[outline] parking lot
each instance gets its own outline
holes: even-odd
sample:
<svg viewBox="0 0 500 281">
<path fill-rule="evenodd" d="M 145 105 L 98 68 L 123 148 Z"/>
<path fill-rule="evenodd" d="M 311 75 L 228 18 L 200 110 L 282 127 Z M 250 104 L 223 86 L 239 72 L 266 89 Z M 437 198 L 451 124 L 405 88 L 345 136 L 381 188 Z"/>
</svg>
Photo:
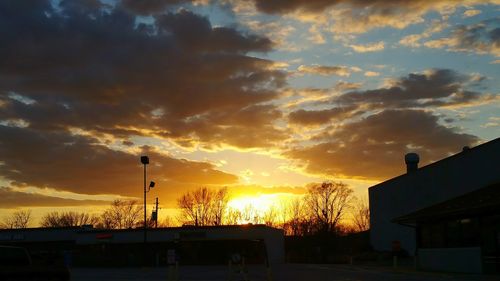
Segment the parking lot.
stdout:
<svg viewBox="0 0 500 281">
<path fill-rule="evenodd" d="M 332 280 L 345 281 L 376 281 L 380 280 L 387 281 L 440 281 L 444 280 L 455 281 L 470 281 L 474 280 L 487 281 L 499 280 L 499 276 L 457 274 L 416 272 L 409 269 L 405 270 L 401 269 L 397 270 L 385 267 L 376 267 L 341 265 L 297 264 L 284 264 L 271 267 L 271 279 L 269 279 L 267 269 L 263 266 L 252 265 L 247 267 L 247 272 L 239 272 L 238 268 L 230 268 L 226 266 L 184 266 L 179 269 L 178 280 L 187 281 L 204 281 L 227 280 L 238 281 L 242 280 L 261 281 L 328 281 Z M 73 268 L 72 273 L 72 280 L 76 281 L 91 280 L 99 281 L 132 280 L 174 280 L 169 278 L 169 273 L 173 278 L 173 273 L 166 268 Z"/>
</svg>

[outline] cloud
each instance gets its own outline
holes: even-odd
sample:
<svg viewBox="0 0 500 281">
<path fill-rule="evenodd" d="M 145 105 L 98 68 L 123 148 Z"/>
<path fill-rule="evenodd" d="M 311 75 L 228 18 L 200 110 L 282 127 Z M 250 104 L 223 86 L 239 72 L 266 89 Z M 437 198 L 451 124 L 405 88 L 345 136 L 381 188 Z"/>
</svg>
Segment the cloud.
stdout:
<svg viewBox="0 0 500 281">
<path fill-rule="evenodd" d="M 0 165 L 0 174 L 13 184 L 22 186 L 26 185 L 84 194 L 115 194 L 131 196 L 138 196 L 142 185 L 141 176 L 141 165 L 139 161 L 139 156 L 120 151 L 113 150 L 89 137 L 73 135 L 68 133 L 35 131 L 31 129 L 0 126 L 0 134 L 2 138 L 0 144 L 0 153 L 2 157 L 2 165 Z M 148 154 L 151 160 L 148 170 L 149 177 L 158 182 L 161 187 L 165 182 L 185 184 L 227 184 L 236 183 L 238 179 L 236 176 L 217 170 L 212 164 L 172 158 L 159 153 L 145 147 L 142 152 Z"/>
<path fill-rule="evenodd" d="M 316 64 L 308 66 L 304 65 L 300 65 L 297 70 L 301 73 L 312 74 L 314 74 L 326 76 L 334 75 L 341 76 L 349 76 L 350 74 L 349 67 L 343 66 L 333 66 L 315 65 Z"/>
<path fill-rule="evenodd" d="M 25 120 L 31 129 L 65 131 L 75 128 L 96 134 L 108 134 L 125 139 L 136 134 L 168 138 L 181 145 L 209 144 L 216 147 L 227 145 L 237 147 L 266 147 L 274 145 L 286 139 L 286 133 L 275 126 L 273 120 L 260 118 L 264 123 L 228 122 L 229 117 L 239 119 L 251 110 L 261 110 L 261 114 L 276 116 L 277 108 L 258 107 L 277 98 L 280 90 L 286 83 L 286 73 L 274 68 L 274 62 L 247 55 L 251 53 L 272 51 L 273 43 L 268 38 L 226 27 L 213 27 L 207 18 L 182 9 L 175 12 L 155 13 L 149 23 L 137 23 L 135 17 L 120 2 L 113 8 L 100 5 L 85 5 L 78 1 L 64 1 L 57 7 L 53 7 L 50 1 L 38 1 L 27 3 L 10 1 L 0 3 L 0 30 L 3 35 L 0 56 L 5 58 L 0 67 L 0 99 L 7 103 L 0 118 Z M 13 93 L 34 101 L 31 105 L 10 99 L 8 93 Z"/>
<path fill-rule="evenodd" d="M 380 75 L 380 73 L 378 72 L 370 71 L 366 71 L 364 74 L 364 76 L 369 77 L 375 77 Z"/>
<path fill-rule="evenodd" d="M 348 46 L 350 47 L 356 52 L 362 53 L 369 52 L 375 52 L 384 50 L 384 42 L 382 41 L 378 41 L 380 42 L 371 43 L 363 45 L 352 45 Z"/>
<path fill-rule="evenodd" d="M 103 205 L 107 205 L 111 202 L 102 200 L 79 200 L 63 198 L 57 197 L 34 193 L 29 193 L 18 191 L 12 188 L 8 187 L 0 187 L 0 204 L 1 208 L 8 209 L 20 207 L 50 207 L 73 206 Z"/>
<path fill-rule="evenodd" d="M 292 26 L 280 21 L 276 21 L 266 22 L 255 20 L 249 20 L 247 21 L 243 21 L 243 24 L 251 30 L 259 34 L 262 34 L 271 39 L 276 47 L 283 50 L 295 51 L 298 47 L 293 43 L 289 41 L 291 36 L 296 29 Z"/>
<path fill-rule="evenodd" d="M 363 33 L 373 29 L 387 27 L 402 29 L 410 25 L 424 22 L 424 15 L 432 11 L 440 13 L 445 17 L 455 10 L 459 7 L 469 7 L 478 4 L 499 4 L 498 0 L 491 0 L 487 1 L 479 0 L 462 0 L 458 1 L 440 0 L 433 1 L 423 0 L 416 0 L 412 1 L 398 0 L 391 1 L 381 0 L 322 0 L 318 1 L 300 0 L 289 1 L 275 0 L 254 0 L 257 9 L 263 12 L 273 14 L 290 14 L 300 19 L 305 18 L 310 21 L 325 22 L 332 23 L 330 30 L 336 33 Z"/>
<path fill-rule="evenodd" d="M 306 110 L 302 109 L 294 111 L 289 114 L 289 122 L 292 124 L 297 124 L 303 126 L 311 126 L 324 124 L 329 122 L 333 119 L 347 119 L 358 113 L 354 111 L 354 107 L 339 107 L 323 110 Z"/>
<path fill-rule="evenodd" d="M 468 10 L 464 11 L 463 16 L 465 18 L 471 17 L 481 14 L 481 10 L 473 9 Z"/>
<path fill-rule="evenodd" d="M 465 145 L 474 145 L 480 140 L 472 135 L 461 133 L 458 128 L 448 127 L 439 124 L 439 118 L 431 113 L 421 110 L 386 110 L 379 113 L 371 115 L 358 121 L 350 122 L 316 138 L 317 144 L 300 148 L 294 148 L 284 154 L 288 157 L 296 161 L 305 171 L 314 174 L 327 176 L 381 180 L 404 173 L 404 154 L 410 151 L 419 152 L 423 165 L 438 160 L 458 151 Z"/>
<path fill-rule="evenodd" d="M 449 26 L 447 22 L 445 21 L 439 20 L 435 20 L 431 22 L 431 23 L 424 31 L 418 34 L 411 34 L 404 37 L 399 41 L 399 44 L 410 47 L 417 48 L 415 47 L 419 47 L 422 45 L 420 41 L 425 38 L 429 38 L 430 37 L 434 34 L 442 31 Z"/>
<path fill-rule="evenodd" d="M 431 48 L 438 48 L 440 49 L 444 48 L 450 51 L 459 52 L 474 52 L 480 54 L 489 54 L 498 57 L 500 56 L 500 19 L 493 19 L 480 22 L 481 23 L 465 26 L 464 24 L 457 27 L 451 32 L 451 36 L 428 41 L 424 43 L 425 46 Z"/>
<path fill-rule="evenodd" d="M 335 84 L 334 88 L 336 91 L 343 92 L 347 90 L 354 90 L 359 89 L 362 85 L 362 83 L 357 83 L 342 81 L 340 81 Z"/>
<path fill-rule="evenodd" d="M 477 75 L 464 75 L 452 70 L 446 69 L 433 69 L 420 73 L 412 73 L 405 77 L 393 80 L 388 87 L 363 91 L 351 91 L 334 98 L 332 102 L 339 105 L 356 105 L 372 108 L 399 108 L 438 107 L 454 107 L 474 105 L 487 102 L 496 99 L 495 96 L 473 91 L 467 89 L 468 85 L 472 83 L 480 83 L 477 79 Z"/>
<path fill-rule="evenodd" d="M 186 2 L 192 2 L 187 0 L 143 0 L 139 1 L 131 0 L 121 0 L 121 5 L 128 10 L 134 13 L 141 15 L 147 15 L 159 13 L 164 12 L 168 6 L 180 4 Z"/>
<path fill-rule="evenodd" d="M 488 120 L 488 122 L 480 126 L 483 128 L 495 128 L 500 127 L 500 117 L 489 117 Z"/>
</svg>

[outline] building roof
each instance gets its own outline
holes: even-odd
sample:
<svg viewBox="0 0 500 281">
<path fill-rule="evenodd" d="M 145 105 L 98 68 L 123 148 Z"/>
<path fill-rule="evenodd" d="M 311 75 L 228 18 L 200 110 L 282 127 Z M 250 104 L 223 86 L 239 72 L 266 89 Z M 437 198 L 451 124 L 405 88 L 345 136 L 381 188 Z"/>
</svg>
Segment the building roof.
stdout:
<svg viewBox="0 0 500 281">
<path fill-rule="evenodd" d="M 491 147 L 498 146 L 500 150 L 500 137 L 484 143 L 467 149 L 455 154 L 424 166 L 420 167 L 415 171 L 410 174 L 416 173 L 420 173 L 422 171 L 434 169 L 442 165 L 446 165 L 450 162 L 457 162 L 464 161 L 467 156 L 471 154 L 480 153 L 484 150 Z M 408 177 L 409 173 L 405 173 L 372 186 L 368 189 L 377 189 L 382 187 L 388 183 L 391 182 L 403 180 Z M 500 168 L 499 171 L 500 174 Z"/>
<path fill-rule="evenodd" d="M 492 185 L 446 201 L 393 219 L 393 222 L 404 224 L 407 223 L 415 223 L 427 221 L 438 220 L 445 218 L 464 218 L 464 216 L 470 217 L 482 214 L 492 215 L 490 214 L 500 213 L 500 183 Z"/>
</svg>

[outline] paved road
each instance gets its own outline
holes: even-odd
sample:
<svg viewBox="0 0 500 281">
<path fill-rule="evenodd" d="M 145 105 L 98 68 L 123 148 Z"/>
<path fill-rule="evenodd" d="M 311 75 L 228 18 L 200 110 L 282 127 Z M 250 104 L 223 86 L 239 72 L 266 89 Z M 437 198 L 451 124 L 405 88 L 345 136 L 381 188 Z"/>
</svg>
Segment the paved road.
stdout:
<svg viewBox="0 0 500 281">
<path fill-rule="evenodd" d="M 484 276 L 474 275 L 429 273 L 405 271 L 395 271 L 389 268 L 375 267 L 366 267 L 342 265 L 317 265 L 295 264 L 286 264 L 272 267 L 272 281 L 279 281 L 397 281 L 470 281 L 474 280 L 487 281 L 500 280 L 499 276 Z M 169 271 L 165 268 L 151 268 L 147 269 L 135 268 L 101 268 L 97 269 L 87 268 L 74 268 L 72 271 L 72 280 L 77 281 L 98 281 L 139 280 L 161 281 L 169 280 Z M 186 266 L 180 268 L 178 281 L 222 281 L 227 280 L 238 281 L 247 279 L 253 281 L 268 281 L 267 272 L 265 266 L 249 266 L 247 276 L 243 273 L 233 272 L 231 277 L 228 267 L 220 266 Z"/>
</svg>

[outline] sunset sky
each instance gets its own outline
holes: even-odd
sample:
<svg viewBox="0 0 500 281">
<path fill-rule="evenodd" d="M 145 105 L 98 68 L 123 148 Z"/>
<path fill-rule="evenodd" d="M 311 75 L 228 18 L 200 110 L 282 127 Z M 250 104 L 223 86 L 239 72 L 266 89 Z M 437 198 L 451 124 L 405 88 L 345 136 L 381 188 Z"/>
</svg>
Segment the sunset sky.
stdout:
<svg viewBox="0 0 500 281">
<path fill-rule="evenodd" d="M 0 218 L 15 210 L 31 209 L 36 220 L 48 211 L 61 210 L 98 211 L 115 198 L 142 198 L 142 168 L 138 156 L 149 155 L 148 177 L 158 184 L 148 195 L 148 204 L 158 196 L 165 214 L 175 209 L 178 195 L 198 187 L 227 187 L 233 198 L 232 206 L 255 205 L 263 209 L 304 193 L 308 184 L 329 180 L 342 181 L 350 185 L 359 198 L 367 195 L 367 187 L 405 172 L 404 153 L 419 152 L 422 166 L 460 151 L 464 145 L 472 146 L 500 137 L 500 0 L 393 0 L 220 0 L 141 0 L 24 1 L 8 0 L 0 2 Z"/>
</svg>

